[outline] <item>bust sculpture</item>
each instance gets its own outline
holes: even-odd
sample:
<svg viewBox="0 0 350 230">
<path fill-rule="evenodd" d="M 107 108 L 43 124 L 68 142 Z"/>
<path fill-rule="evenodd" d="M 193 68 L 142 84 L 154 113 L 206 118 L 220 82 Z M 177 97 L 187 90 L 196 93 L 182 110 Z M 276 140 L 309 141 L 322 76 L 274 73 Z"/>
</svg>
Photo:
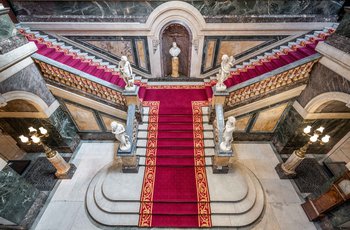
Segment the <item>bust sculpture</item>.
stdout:
<svg viewBox="0 0 350 230">
<path fill-rule="evenodd" d="M 178 57 L 179 53 L 180 55 L 181 49 L 177 46 L 176 42 L 173 42 L 172 45 L 171 49 L 169 50 L 169 54 L 170 53 L 172 57 Z"/>
<path fill-rule="evenodd" d="M 223 140 L 220 144 L 220 150 L 225 151 L 230 151 L 231 149 L 231 144 L 233 140 L 233 132 L 235 129 L 236 120 L 234 116 L 230 116 L 227 121 L 225 127 L 223 134 Z"/>
<path fill-rule="evenodd" d="M 118 67 L 122 75 L 123 80 L 125 81 L 126 85 L 125 89 L 128 90 L 134 90 L 135 88 L 134 83 L 133 72 L 130 63 L 127 58 L 126 56 L 122 56 L 121 59 L 120 63 L 119 61 Z"/>
<path fill-rule="evenodd" d="M 125 129 L 123 125 L 115 121 L 114 121 L 112 122 L 111 123 L 112 133 L 115 134 L 115 138 L 120 142 L 120 144 L 119 148 L 124 151 L 130 149 L 131 145 L 129 138 L 129 136 L 125 134 Z"/>
<path fill-rule="evenodd" d="M 218 91 L 222 91 L 226 90 L 226 86 L 223 82 L 226 80 L 230 73 L 230 68 L 232 67 L 235 60 L 233 56 L 228 57 L 230 56 L 227 55 L 225 53 L 222 57 L 221 67 L 218 74 L 217 75 L 217 79 L 216 90 Z"/>
</svg>

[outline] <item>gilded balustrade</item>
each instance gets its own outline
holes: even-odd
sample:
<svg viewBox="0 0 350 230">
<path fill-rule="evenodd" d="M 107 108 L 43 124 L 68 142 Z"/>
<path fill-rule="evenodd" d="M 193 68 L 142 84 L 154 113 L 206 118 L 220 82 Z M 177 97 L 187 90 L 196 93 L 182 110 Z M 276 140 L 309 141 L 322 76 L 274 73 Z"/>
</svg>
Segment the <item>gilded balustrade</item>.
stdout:
<svg viewBox="0 0 350 230">
<path fill-rule="evenodd" d="M 122 94 L 122 92 L 112 88 L 104 85 L 82 77 L 62 69 L 56 67 L 36 59 L 34 59 L 39 66 L 42 72 L 44 77 L 51 81 L 68 86 L 68 87 L 82 91 L 88 94 L 91 94 L 110 103 L 115 104 L 120 108 L 126 109 L 126 102 L 125 98 Z"/>
<path fill-rule="evenodd" d="M 289 86 L 296 84 L 305 80 L 309 77 L 309 73 L 314 64 L 319 60 L 313 60 L 313 61 L 303 64 L 294 68 L 275 75 L 260 81 L 238 89 L 231 92 L 229 96 L 226 98 L 228 107 L 232 107 L 245 101 L 249 99 L 267 94 L 282 88 L 288 85 Z"/>
</svg>

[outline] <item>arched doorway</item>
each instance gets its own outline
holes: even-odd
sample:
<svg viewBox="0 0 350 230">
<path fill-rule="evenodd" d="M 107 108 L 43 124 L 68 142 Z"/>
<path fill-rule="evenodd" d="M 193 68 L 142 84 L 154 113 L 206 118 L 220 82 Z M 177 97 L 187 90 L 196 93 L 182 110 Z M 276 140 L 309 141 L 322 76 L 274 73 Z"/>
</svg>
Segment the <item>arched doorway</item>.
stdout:
<svg viewBox="0 0 350 230">
<path fill-rule="evenodd" d="M 179 55 L 179 72 L 180 76 L 190 76 L 191 50 L 191 35 L 189 30 L 184 26 L 179 23 L 172 23 L 164 27 L 164 28 L 161 32 L 161 43 L 162 51 L 161 55 L 163 76 L 170 76 L 172 71 L 171 62 L 171 56 L 169 52 L 173 42 L 176 42 L 178 47 L 181 49 L 181 53 Z"/>
</svg>

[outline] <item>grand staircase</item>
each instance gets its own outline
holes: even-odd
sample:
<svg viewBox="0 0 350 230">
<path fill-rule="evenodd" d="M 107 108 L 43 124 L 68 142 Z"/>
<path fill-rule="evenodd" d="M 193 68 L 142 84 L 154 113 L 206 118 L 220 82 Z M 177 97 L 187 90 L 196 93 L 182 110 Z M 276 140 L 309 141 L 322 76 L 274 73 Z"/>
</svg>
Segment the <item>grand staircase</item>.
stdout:
<svg viewBox="0 0 350 230">
<path fill-rule="evenodd" d="M 147 100 L 147 89 L 152 85 L 139 81 L 135 83 L 140 86 L 139 97 L 144 103 L 143 122 L 139 127 L 136 155 L 140 158 L 140 168 L 137 174 L 122 173 L 120 162 L 115 162 L 102 168 L 91 181 L 86 194 L 86 208 L 92 220 L 104 227 L 168 227 L 194 227 L 193 216 L 197 219 L 203 217 L 209 222 L 198 227 L 225 227 L 229 228 L 251 226 L 258 221 L 264 210 L 265 196 L 262 188 L 258 180 L 250 170 L 237 162 L 232 162 L 231 168 L 228 174 L 213 174 L 211 160 L 215 153 L 213 127 L 209 122 L 208 107 L 201 107 L 201 120 L 194 121 L 195 113 L 187 108 L 180 108 L 175 106 L 166 113 L 160 113 L 157 122 L 153 121 Z M 29 29 L 19 27 L 19 31 L 36 44 L 38 50 L 33 58 L 53 65 L 57 68 L 71 69 L 82 78 L 97 79 L 102 86 L 110 84 L 117 87 L 117 92 L 122 92 L 125 84 L 116 66 L 104 61 L 85 52 Z M 277 48 L 235 66 L 231 70 L 230 76 L 225 82 L 227 88 L 234 87 L 242 83 L 251 84 L 249 81 L 280 68 L 294 69 L 293 63 L 318 55 L 315 50 L 317 43 L 325 39 L 334 32 L 334 28 L 326 28 L 322 31 L 318 31 Z M 172 186 L 172 179 L 175 185 L 185 184 L 186 177 L 179 177 L 178 172 L 184 176 L 189 168 L 204 169 L 209 193 L 208 200 L 196 201 L 186 189 L 181 190 L 178 186 Z M 150 200 L 144 199 L 144 193 L 149 192 L 145 187 L 145 181 L 148 177 L 147 169 L 154 168 L 165 173 L 173 172 L 174 178 L 170 174 L 162 181 L 167 185 L 158 196 L 157 200 Z M 211 78 L 202 86 L 207 99 L 210 103 L 213 92 L 211 87 L 215 84 L 215 78 Z M 183 191 L 182 195 L 190 197 L 188 200 L 172 196 L 174 190 Z M 210 207 L 209 212 L 200 212 L 199 204 L 204 204 Z M 193 148 L 203 149 L 203 155 L 193 156 Z M 160 154 L 153 156 L 148 153 L 154 151 L 155 146 L 148 144 L 157 142 L 156 149 Z M 151 203 L 156 208 L 150 211 L 143 208 Z M 98 89 L 93 81 L 89 87 Z M 153 223 L 148 223 L 146 218 L 153 218 Z M 195 123 L 201 124 L 197 130 Z"/>
<path fill-rule="evenodd" d="M 103 226 L 115 227 L 128 226 L 133 227 L 140 226 L 140 216 L 142 215 L 140 198 L 144 183 L 144 174 L 147 167 L 154 166 L 147 163 L 147 153 L 153 146 L 148 145 L 147 141 L 152 141 L 152 135 L 148 135 L 155 129 L 148 129 L 153 125 L 150 121 L 150 107 L 143 107 L 143 123 L 139 127 L 136 155 L 140 157 L 140 168 L 138 174 L 132 174 L 122 173 L 120 164 L 116 163 L 108 165 L 99 171 L 91 182 L 86 194 L 86 207 L 91 218 L 97 223 Z M 213 127 L 208 122 L 208 107 L 202 107 L 202 134 L 197 141 L 202 141 L 204 153 L 203 160 L 204 164 L 196 167 L 203 167 L 206 171 L 210 197 L 211 227 L 233 227 L 252 226 L 263 214 L 265 201 L 263 189 L 254 174 L 246 167 L 238 163 L 233 163 L 231 171 L 227 174 L 213 174 L 211 167 L 211 158 L 214 154 Z M 190 169 L 193 165 L 193 152 L 191 155 L 191 146 L 194 142 L 192 123 L 194 117 L 178 110 L 176 115 L 160 114 L 162 130 L 156 138 L 161 145 L 158 151 L 166 150 L 167 155 L 158 156 L 157 167 L 166 170 L 175 170 Z M 187 219 L 193 216 L 191 202 L 186 204 L 179 202 L 171 204 L 167 202 L 159 201 L 158 205 L 164 205 L 161 212 L 153 213 L 158 216 L 161 223 L 154 226 L 163 227 L 168 226 L 189 227 Z M 174 176 L 171 180 L 179 184 L 178 177 Z M 170 196 L 165 198 L 171 199 L 171 189 L 179 189 L 175 187 L 168 190 Z M 179 223 L 169 223 L 173 219 Z"/>
</svg>

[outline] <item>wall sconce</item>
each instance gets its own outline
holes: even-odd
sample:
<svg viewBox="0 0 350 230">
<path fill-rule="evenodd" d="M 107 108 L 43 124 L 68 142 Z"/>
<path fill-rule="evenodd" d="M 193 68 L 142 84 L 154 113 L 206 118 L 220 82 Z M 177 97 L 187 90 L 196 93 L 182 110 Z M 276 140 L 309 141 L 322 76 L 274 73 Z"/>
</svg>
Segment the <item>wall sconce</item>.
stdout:
<svg viewBox="0 0 350 230">
<path fill-rule="evenodd" d="M 21 142 L 30 145 L 34 144 L 41 145 L 44 149 L 47 158 L 54 167 L 55 167 L 56 171 L 55 175 L 57 178 L 64 179 L 68 179 L 72 177 L 74 173 L 76 168 L 75 165 L 67 163 L 58 152 L 53 150 L 41 141 L 45 137 L 49 137 L 48 131 L 44 127 L 40 127 L 38 133 L 38 130 L 32 127 L 29 127 L 29 137 L 23 135 L 19 136 Z"/>
</svg>

